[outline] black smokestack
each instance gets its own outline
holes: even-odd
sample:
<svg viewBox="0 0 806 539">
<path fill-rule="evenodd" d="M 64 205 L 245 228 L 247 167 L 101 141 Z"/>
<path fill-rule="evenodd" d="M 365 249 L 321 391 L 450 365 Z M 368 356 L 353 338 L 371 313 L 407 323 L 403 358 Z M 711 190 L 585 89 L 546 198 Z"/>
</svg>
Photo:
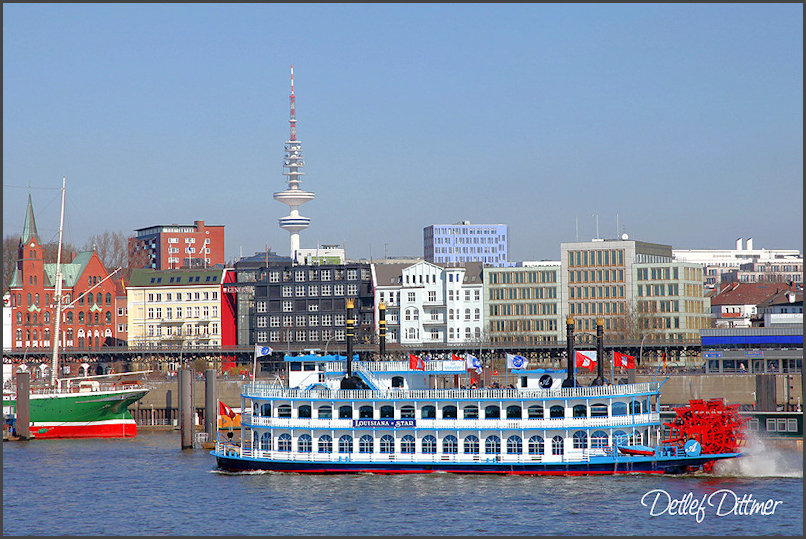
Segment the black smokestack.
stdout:
<svg viewBox="0 0 806 539">
<path fill-rule="evenodd" d="M 385 357 L 386 345 L 386 328 L 385 313 L 386 307 L 384 302 L 381 302 L 378 307 L 379 311 L 379 349 L 380 359 L 383 359 Z"/>
<path fill-rule="evenodd" d="M 591 386 L 601 386 L 605 384 L 603 373 L 604 349 L 603 342 L 603 319 L 597 319 L 597 328 L 596 332 L 597 344 L 597 377 L 592 381 Z"/>
<path fill-rule="evenodd" d="M 566 320 L 567 359 L 567 378 L 562 382 L 562 387 L 576 387 L 574 373 L 575 360 L 573 335 L 574 327 L 574 322 L 572 317 L 568 316 Z"/>
</svg>

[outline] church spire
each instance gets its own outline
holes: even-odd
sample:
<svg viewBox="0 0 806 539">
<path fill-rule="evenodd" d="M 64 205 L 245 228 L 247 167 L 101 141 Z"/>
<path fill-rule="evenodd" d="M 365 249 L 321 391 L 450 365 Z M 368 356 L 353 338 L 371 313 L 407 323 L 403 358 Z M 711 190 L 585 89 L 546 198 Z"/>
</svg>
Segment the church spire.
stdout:
<svg viewBox="0 0 806 539">
<path fill-rule="evenodd" d="M 29 192 L 27 209 L 21 239 L 21 243 L 26 243 L 33 238 L 39 242 L 39 238 L 35 221 L 31 196 Z"/>
</svg>

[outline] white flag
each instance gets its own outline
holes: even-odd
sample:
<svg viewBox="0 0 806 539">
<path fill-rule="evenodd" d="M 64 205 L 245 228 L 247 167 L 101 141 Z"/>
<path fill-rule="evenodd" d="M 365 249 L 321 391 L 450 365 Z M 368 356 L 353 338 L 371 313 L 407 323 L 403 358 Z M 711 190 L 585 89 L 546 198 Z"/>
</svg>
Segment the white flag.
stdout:
<svg viewBox="0 0 806 539">
<path fill-rule="evenodd" d="M 255 345 L 255 355 L 256 357 L 260 357 L 270 355 L 273 351 L 271 347 L 265 346 Z"/>
<path fill-rule="evenodd" d="M 507 367 L 509 369 L 525 369 L 527 365 L 528 361 L 523 356 L 519 355 L 515 355 L 507 353 L 506 355 Z"/>
<path fill-rule="evenodd" d="M 472 355 L 465 353 L 465 362 L 467 370 L 471 369 L 475 369 L 478 374 L 481 374 L 483 368 L 481 363 L 479 359 Z"/>
</svg>

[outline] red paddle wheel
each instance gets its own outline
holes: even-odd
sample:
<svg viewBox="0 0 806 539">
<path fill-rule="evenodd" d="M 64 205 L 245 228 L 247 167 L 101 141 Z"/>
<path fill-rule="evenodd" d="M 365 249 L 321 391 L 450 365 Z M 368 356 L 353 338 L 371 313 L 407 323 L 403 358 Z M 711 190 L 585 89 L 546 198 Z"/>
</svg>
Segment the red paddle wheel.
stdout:
<svg viewBox="0 0 806 539">
<path fill-rule="evenodd" d="M 749 418 L 740 416 L 738 412 L 738 404 L 726 405 L 722 399 L 711 399 L 707 401 L 699 400 L 690 400 L 687 407 L 674 408 L 677 416 L 672 422 L 663 424 L 671 429 L 669 438 L 662 443 L 675 444 L 683 444 L 690 439 L 696 439 L 702 447 L 701 452 L 705 454 L 734 453 L 744 444 L 744 425 Z M 715 461 L 710 461 L 703 464 L 703 470 L 707 472 L 712 471 Z"/>
</svg>

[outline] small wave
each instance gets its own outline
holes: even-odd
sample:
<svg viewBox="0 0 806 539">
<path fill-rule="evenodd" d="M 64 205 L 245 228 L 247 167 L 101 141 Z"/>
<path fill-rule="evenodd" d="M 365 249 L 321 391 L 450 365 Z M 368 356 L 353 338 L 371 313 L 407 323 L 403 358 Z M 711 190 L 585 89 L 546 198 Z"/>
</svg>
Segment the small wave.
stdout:
<svg viewBox="0 0 806 539">
<path fill-rule="evenodd" d="M 795 449 L 787 450 L 776 447 L 757 437 L 749 437 L 741 451 L 743 456 L 736 458 L 716 462 L 713 471 L 713 475 L 722 476 L 745 477 L 780 477 L 803 478 L 803 457 L 802 452 Z"/>
</svg>

